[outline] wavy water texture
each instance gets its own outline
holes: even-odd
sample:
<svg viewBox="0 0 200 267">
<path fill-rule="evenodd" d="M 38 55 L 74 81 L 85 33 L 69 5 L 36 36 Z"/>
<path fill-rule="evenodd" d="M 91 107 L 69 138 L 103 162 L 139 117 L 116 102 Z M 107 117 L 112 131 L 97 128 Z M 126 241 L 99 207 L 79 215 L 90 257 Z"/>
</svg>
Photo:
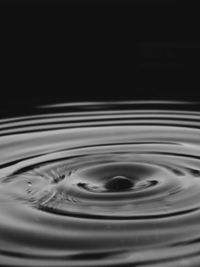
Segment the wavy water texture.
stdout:
<svg viewBox="0 0 200 267">
<path fill-rule="evenodd" d="M 200 258 L 200 234 L 199 230 L 200 216 L 200 115 L 198 103 L 141 102 L 89 103 L 79 103 L 57 104 L 37 108 L 35 114 L 24 116 L 0 119 L 0 266 L 10 267 L 23 266 L 30 267 L 43 266 L 47 267 L 118 266 L 142 266 L 187 267 L 199 266 Z"/>
</svg>

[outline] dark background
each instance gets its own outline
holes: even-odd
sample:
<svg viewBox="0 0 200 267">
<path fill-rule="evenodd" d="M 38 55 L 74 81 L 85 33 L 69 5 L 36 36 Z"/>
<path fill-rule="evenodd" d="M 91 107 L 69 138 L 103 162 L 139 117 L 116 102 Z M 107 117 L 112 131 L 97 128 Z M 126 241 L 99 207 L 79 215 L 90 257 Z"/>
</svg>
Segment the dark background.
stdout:
<svg viewBox="0 0 200 267">
<path fill-rule="evenodd" d="M 200 100 L 199 92 L 200 84 L 199 66 L 200 62 L 199 5 L 191 2 L 159 1 L 85 1 L 15 1 L 1 2 L 1 12 L 5 14 L 1 20 L 2 60 L 1 83 L 1 112 L 7 110 L 27 109 L 31 106 L 40 103 L 100 100 L 139 100 L 143 99 L 150 100 Z"/>
</svg>

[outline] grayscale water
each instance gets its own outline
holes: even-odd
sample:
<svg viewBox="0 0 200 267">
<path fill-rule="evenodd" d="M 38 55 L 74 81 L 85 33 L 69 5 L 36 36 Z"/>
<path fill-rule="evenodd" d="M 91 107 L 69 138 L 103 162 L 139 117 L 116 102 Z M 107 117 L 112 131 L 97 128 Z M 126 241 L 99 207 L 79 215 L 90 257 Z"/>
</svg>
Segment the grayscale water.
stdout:
<svg viewBox="0 0 200 267">
<path fill-rule="evenodd" d="M 0 119 L 0 266 L 11 267 L 34 267 L 38 266 L 53 267 L 93 267 L 112 266 L 133 267 L 137 266 L 154 267 L 186 267 L 199 266 L 200 260 L 200 118 L 199 103 L 155 102 L 76 103 L 35 107 L 35 114 Z"/>
</svg>

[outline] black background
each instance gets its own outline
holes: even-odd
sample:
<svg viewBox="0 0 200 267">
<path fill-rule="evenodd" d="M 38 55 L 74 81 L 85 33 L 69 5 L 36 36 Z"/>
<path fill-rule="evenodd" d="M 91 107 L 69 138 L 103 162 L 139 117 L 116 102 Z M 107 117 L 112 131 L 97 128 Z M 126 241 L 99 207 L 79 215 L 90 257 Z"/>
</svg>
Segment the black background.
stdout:
<svg viewBox="0 0 200 267">
<path fill-rule="evenodd" d="M 33 105 L 40 103 L 100 100 L 139 100 L 143 99 L 150 100 L 199 100 L 200 78 L 199 72 L 200 54 L 199 23 L 200 25 L 199 6 L 190 1 L 186 2 L 130 1 L 63 1 L 15 1 L 1 2 L 1 12 L 5 15 L 1 17 L 2 62 L 1 81 L 1 112 L 8 110 L 26 109 Z"/>
</svg>

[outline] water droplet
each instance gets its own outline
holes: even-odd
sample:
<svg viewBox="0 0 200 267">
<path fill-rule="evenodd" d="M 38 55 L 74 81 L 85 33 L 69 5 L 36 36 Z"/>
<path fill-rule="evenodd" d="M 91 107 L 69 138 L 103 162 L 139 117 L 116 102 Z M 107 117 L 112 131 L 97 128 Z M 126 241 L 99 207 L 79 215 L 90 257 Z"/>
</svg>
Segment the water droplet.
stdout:
<svg viewBox="0 0 200 267">
<path fill-rule="evenodd" d="M 122 176 L 115 176 L 108 180 L 108 181 L 105 186 L 109 191 L 124 191 L 128 190 L 133 187 L 134 183 L 129 178 Z"/>
<path fill-rule="evenodd" d="M 28 182 L 28 189 L 27 187 L 26 191 L 29 195 L 32 191 L 31 188 L 32 187 L 32 183 L 30 182 Z"/>
</svg>

